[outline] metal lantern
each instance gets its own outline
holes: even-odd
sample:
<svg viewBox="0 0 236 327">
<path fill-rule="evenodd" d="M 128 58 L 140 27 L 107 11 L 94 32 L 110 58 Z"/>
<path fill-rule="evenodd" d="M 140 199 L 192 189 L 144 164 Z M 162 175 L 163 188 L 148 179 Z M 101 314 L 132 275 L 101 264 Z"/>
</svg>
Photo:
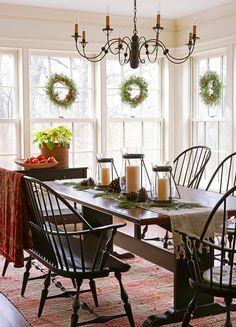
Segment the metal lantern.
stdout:
<svg viewBox="0 0 236 327">
<path fill-rule="evenodd" d="M 114 162 L 113 158 L 108 157 L 101 155 L 97 155 L 97 159 L 96 178 L 96 184 L 95 189 L 105 189 L 109 186 L 110 182 L 114 179 L 114 175 L 117 179 L 118 178 L 118 174 L 114 164 Z"/>
<path fill-rule="evenodd" d="M 144 154 L 138 153 L 126 153 L 122 155 L 122 168 L 120 180 L 121 193 L 125 194 L 133 192 L 137 193 L 141 187 L 145 187 L 147 183 L 151 186 L 151 182 L 144 162 Z"/>
<path fill-rule="evenodd" d="M 163 203 L 163 204 L 172 202 L 173 198 L 176 196 L 176 192 L 178 193 L 178 197 L 180 197 L 178 189 L 173 177 L 172 172 L 172 167 L 168 165 L 154 165 L 152 168 L 153 175 L 152 178 L 151 193 L 151 197 L 153 201 Z"/>
</svg>

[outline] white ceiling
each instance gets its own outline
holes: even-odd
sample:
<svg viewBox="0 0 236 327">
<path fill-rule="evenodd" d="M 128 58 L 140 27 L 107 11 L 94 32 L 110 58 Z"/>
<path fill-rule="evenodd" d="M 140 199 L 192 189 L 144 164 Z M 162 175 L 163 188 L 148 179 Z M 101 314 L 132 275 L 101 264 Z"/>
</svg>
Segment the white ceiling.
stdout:
<svg viewBox="0 0 236 327">
<path fill-rule="evenodd" d="M 198 13 L 224 5 L 231 3 L 235 3 L 235 1 L 229 0 L 137 0 L 137 16 L 148 17 L 152 17 L 156 15 L 158 8 L 160 8 L 162 17 L 169 19 L 175 19 L 191 15 L 195 15 Z M 106 13 L 107 9 L 107 5 L 109 4 L 110 14 L 133 16 L 133 0 L 7 0 L 3 0 L 0 4 L 11 4 L 31 6 L 64 9 L 71 9 L 77 12 L 82 11 L 101 13 Z"/>
</svg>

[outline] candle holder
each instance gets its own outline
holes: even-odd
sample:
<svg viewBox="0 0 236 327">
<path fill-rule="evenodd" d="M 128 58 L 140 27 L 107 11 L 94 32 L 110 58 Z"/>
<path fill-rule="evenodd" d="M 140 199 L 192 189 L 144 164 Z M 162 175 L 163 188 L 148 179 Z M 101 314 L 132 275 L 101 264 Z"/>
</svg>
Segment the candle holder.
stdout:
<svg viewBox="0 0 236 327">
<path fill-rule="evenodd" d="M 138 153 L 126 153 L 122 155 L 122 169 L 121 173 L 120 182 L 121 194 L 125 195 L 132 192 L 136 193 L 140 190 L 141 186 L 145 188 L 147 181 L 151 188 L 151 183 L 144 160 L 144 154 Z"/>
<path fill-rule="evenodd" d="M 113 158 L 108 157 L 100 155 L 97 155 L 96 160 L 97 158 L 96 178 L 96 184 L 94 188 L 94 189 L 101 190 L 106 190 L 108 187 L 110 183 L 114 178 L 114 176 L 119 177 L 115 166 Z"/>
<path fill-rule="evenodd" d="M 164 166 L 164 165 L 157 166 L 159 165 L 154 165 L 152 168 L 153 175 L 152 178 L 151 193 L 151 197 L 152 201 L 156 202 L 161 205 L 167 205 L 172 202 L 174 197 L 176 197 L 180 198 L 180 195 L 172 174 L 172 167 L 168 165 Z"/>
</svg>

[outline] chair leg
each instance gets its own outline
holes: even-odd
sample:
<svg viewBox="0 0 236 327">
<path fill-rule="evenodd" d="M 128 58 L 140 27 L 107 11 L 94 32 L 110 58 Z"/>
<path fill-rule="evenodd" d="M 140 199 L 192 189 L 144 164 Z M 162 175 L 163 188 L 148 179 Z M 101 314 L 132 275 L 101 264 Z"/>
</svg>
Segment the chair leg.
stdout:
<svg viewBox="0 0 236 327">
<path fill-rule="evenodd" d="M 96 287 L 95 281 L 92 279 L 90 279 L 89 283 L 93 297 L 94 302 L 96 307 L 97 307 L 99 306 L 98 301 Z"/>
<path fill-rule="evenodd" d="M 183 320 L 181 327 L 186 327 L 190 326 L 189 323 L 193 316 L 194 311 L 196 307 L 197 301 L 198 296 L 199 292 L 195 292 L 193 299 L 191 300 L 187 307 Z"/>
<path fill-rule="evenodd" d="M 26 268 L 25 272 L 23 276 L 23 279 L 21 291 L 21 296 L 25 296 L 24 295 L 28 281 L 30 274 L 30 270 L 32 266 L 32 258 L 33 257 L 29 256 L 27 261 L 26 264 L 25 268 Z"/>
<path fill-rule="evenodd" d="M 121 279 L 121 273 L 119 272 L 115 272 L 115 276 L 119 283 L 120 287 L 120 292 L 121 298 L 124 303 L 124 308 L 129 321 L 131 327 L 135 327 L 135 325 L 132 311 L 130 303 L 128 301 L 128 295 L 123 286 Z"/>
<path fill-rule="evenodd" d="M 6 259 L 5 258 L 4 268 L 3 266 L 2 276 L 4 277 L 8 267 L 9 263 L 10 262 Z"/>
<path fill-rule="evenodd" d="M 42 313 L 47 297 L 48 293 L 48 289 L 51 283 L 51 271 L 49 270 L 44 282 L 44 287 L 41 293 L 40 303 L 39 306 L 38 313 L 38 317 L 41 317 Z"/>
<path fill-rule="evenodd" d="M 80 288 L 82 284 L 83 280 L 77 280 L 77 291 L 74 299 L 73 306 L 73 312 L 71 316 L 71 327 L 75 327 L 78 326 L 79 315 L 78 313 L 80 306 Z"/>
<path fill-rule="evenodd" d="M 226 319 L 224 326 L 225 327 L 233 327 L 230 314 L 230 310 L 232 301 L 232 299 L 225 299 L 226 306 L 227 310 Z"/>
</svg>

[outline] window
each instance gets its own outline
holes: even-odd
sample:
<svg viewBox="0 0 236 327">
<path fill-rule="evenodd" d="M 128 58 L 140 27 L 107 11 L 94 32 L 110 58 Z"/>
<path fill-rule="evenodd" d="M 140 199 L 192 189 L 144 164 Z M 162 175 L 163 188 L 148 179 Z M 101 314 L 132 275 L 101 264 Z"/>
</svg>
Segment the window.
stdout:
<svg viewBox="0 0 236 327">
<path fill-rule="evenodd" d="M 225 100 L 226 88 L 226 57 L 223 53 L 219 55 L 209 56 L 196 58 L 194 64 L 194 97 L 192 117 L 192 136 L 194 145 L 206 145 L 210 148 L 212 152 L 210 161 L 207 166 L 205 176 L 206 180 L 208 180 L 224 157 L 226 157 L 227 151 L 227 124 Z M 201 100 L 199 86 L 199 79 L 207 70 L 216 71 L 223 83 L 223 90 L 220 105 L 213 107 L 207 107 Z"/>
<path fill-rule="evenodd" d="M 95 148 L 94 140 L 95 130 L 93 96 L 94 98 L 93 71 L 93 65 L 83 59 L 70 56 L 39 55 L 34 53 L 30 55 L 30 112 L 31 154 L 38 153 L 37 145 L 32 145 L 33 136 L 33 132 L 48 126 L 60 125 L 64 125 L 72 130 L 73 134 L 72 143 L 70 147 L 70 164 L 77 166 L 85 166 L 91 168 L 93 164 Z M 73 79 L 76 84 L 78 92 L 78 96 L 76 102 L 68 109 L 61 109 L 50 102 L 45 95 L 45 86 L 47 82 L 47 77 L 54 73 L 63 74 Z"/>
<path fill-rule="evenodd" d="M 116 165 L 119 170 L 121 165 L 121 148 L 136 148 L 141 149 L 145 155 L 145 163 L 149 165 L 148 170 L 151 171 L 150 163 L 161 159 L 162 151 L 162 143 L 163 137 L 161 101 L 161 74 L 160 63 L 154 64 L 149 63 L 141 65 L 135 72 L 127 65 L 121 66 L 118 61 L 112 60 L 107 60 L 106 65 L 106 89 L 107 119 L 106 152 L 110 154 L 114 159 Z M 122 82 L 131 75 L 141 76 L 148 82 L 148 98 L 142 104 L 135 108 L 131 108 L 121 102 L 119 91 L 119 87 Z"/>
<path fill-rule="evenodd" d="M 18 155 L 19 157 L 20 149 L 20 139 L 19 116 L 17 98 L 17 52 L 3 51 L 5 52 L 0 52 L 0 119 L 0 140 L 1 138 L 0 147 L 0 165 L 3 166 L 11 165 L 11 164 Z"/>
</svg>

